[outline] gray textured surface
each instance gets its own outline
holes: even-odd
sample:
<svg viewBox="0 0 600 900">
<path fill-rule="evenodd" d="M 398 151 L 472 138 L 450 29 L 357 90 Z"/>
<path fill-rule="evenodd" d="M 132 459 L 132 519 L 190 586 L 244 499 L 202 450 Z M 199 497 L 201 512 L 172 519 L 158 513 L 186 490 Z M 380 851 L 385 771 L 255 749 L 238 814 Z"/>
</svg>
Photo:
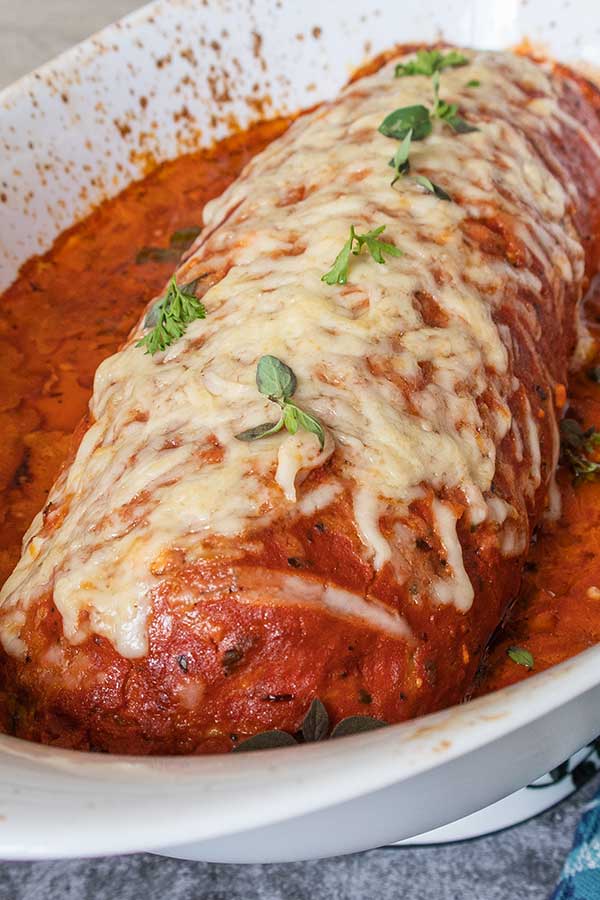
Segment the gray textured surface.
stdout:
<svg viewBox="0 0 600 900">
<path fill-rule="evenodd" d="M 143 5 L 143 0 L 0 0 L 0 89 L 86 37 L 139 6 Z"/>
<path fill-rule="evenodd" d="M 532 821 L 491 837 L 443 847 L 391 849 L 306 863 L 259 866 L 232 866 L 183 862 L 145 854 L 128 857 L 27 864 L 23 863 L 0 863 L 0 900 L 191 900 L 363 900 L 534 900 L 546 900 L 557 879 L 582 806 L 600 786 L 598 776 L 575 796 Z"/>
<path fill-rule="evenodd" d="M 193 900 L 364 900 L 508 900 L 546 900 L 570 846 L 578 812 L 600 783 L 597 779 L 577 795 L 534 821 L 492 837 L 447 847 L 376 851 L 364 854 L 308 863 L 247 867 L 181 862 L 144 854 L 127 857 L 64 862 L 0 864 L 0 900 Z M 0 86 L 8 83 L 139 4 L 132 0 L 0 0 Z"/>
</svg>

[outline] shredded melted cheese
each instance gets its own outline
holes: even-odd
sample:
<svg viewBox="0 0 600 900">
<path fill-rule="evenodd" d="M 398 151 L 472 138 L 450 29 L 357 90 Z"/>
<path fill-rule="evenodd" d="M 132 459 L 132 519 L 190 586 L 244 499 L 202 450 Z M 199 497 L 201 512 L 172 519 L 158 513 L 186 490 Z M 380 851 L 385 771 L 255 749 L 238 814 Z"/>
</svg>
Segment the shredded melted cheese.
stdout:
<svg viewBox="0 0 600 900">
<path fill-rule="evenodd" d="M 501 538 L 506 517 L 498 504 L 485 505 L 496 467 L 496 448 L 511 428 L 530 465 L 530 489 L 540 484 L 538 427 L 529 410 L 521 424 L 513 423 L 508 400 L 520 387 L 512 375 L 510 336 L 495 324 L 494 312 L 508 291 L 541 286 L 532 270 L 483 253 L 461 228 L 467 219 L 502 213 L 516 221 L 524 252 L 546 271 L 560 303 L 567 283 L 583 278 L 583 252 L 566 211 L 570 196 L 532 150 L 526 135 L 566 127 L 581 135 L 581 125 L 561 113 L 551 77 L 541 67 L 511 53 L 467 53 L 470 67 L 443 71 L 442 96 L 481 126 L 478 132 L 459 136 L 437 121 L 428 140 L 413 144 L 410 167 L 437 182 L 461 202 L 443 202 L 405 178 L 392 189 L 388 162 L 398 144 L 377 132 L 382 119 L 396 107 L 432 102 L 430 79 L 422 77 L 393 78 L 393 64 L 345 89 L 339 100 L 303 118 L 247 166 L 242 176 L 204 211 L 204 230 L 177 277 L 181 283 L 210 272 L 226 272 L 203 296 L 208 318 L 192 323 L 184 337 L 152 358 L 135 346 L 142 322 L 127 345 L 98 368 L 90 408 L 92 423 L 71 466 L 54 488 L 49 501 L 67 511 L 58 529 L 46 535 L 40 514 L 27 533 L 23 557 L 1 592 L 0 640 L 15 656 L 26 650 L 19 636 L 28 604 L 51 590 L 69 641 L 81 642 L 92 632 L 105 636 L 126 658 L 145 655 L 153 589 L 160 583 L 155 561 L 170 548 L 179 548 L 192 560 L 211 554 L 218 539 L 221 552 L 235 557 L 240 536 L 296 509 L 308 513 L 328 505 L 349 485 L 365 558 L 378 570 L 392 559 L 392 548 L 379 519 L 392 508 L 398 515 L 429 488 L 460 490 L 476 524 L 492 514 L 506 553 L 517 552 L 514 534 Z M 256 363 L 262 354 L 276 355 L 293 367 L 298 379 L 297 402 L 324 422 L 329 440 L 321 453 L 315 435 L 282 433 L 253 443 L 239 442 L 233 435 L 277 415 L 272 404 L 255 390 Z M 430 587 L 431 600 L 466 610 L 474 602 L 451 507 L 436 499 L 433 519 L 448 558 L 448 574 Z M 347 286 L 329 286 L 322 281 L 353 225 L 360 233 L 385 224 L 384 238 L 404 251 L 380 266 L 365 254 L 352 258 Z M 397 636 L 410 635 L 403 619 L 333 586 L 319 586 L 302 600 L 302 592 L 292 591 L 295 602 L 321 603 L 336 614 L 361 618 Z M 303 478 L 333 455 L 336 473 L 316 490 L 303 489 Z M 520 329 L 535 342 L 536 317 L 524 307 Z M 433 297 L 441 319 L 432 325 L 419 298 Z M 472 77 L 482 83 L 476 90 L 465 87 Z"/>
</svg>

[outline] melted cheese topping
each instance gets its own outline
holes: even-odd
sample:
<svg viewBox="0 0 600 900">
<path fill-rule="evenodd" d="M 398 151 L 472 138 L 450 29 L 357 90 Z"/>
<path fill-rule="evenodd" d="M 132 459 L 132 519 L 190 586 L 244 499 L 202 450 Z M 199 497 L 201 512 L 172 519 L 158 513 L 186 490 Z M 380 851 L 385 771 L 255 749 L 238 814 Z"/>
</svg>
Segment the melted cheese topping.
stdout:
<svg viewBox="0 0 600 900">
<path fill-rule="evenodd" d="M 135 658 L 147 652 L 147 621 L 158 582 L 156 560 L 169 548 L 180 548 L 192 560 L 213 553 L 216 540 L 222 553 L 235 557 L 240 535 L 295 510 L 316 510 L 349 486 L 365 557 L 377 570 L 392 558 L 392 548 L 379 523 L 390 508 L 398 514 L 423 493 L 423 487 L 460 490 L 476 524 L 486 515 L 485 498 L 495 473 L 497 446 L 512 426 L 529 454 L 532 488 L 539 483 L 539 441 L 535 419 L 527 414 L 520 430 L 512 421 L 508 401 L 519 386 L 511 374 L 511 340 L 494 323 L 494 311 L 508 291 L 521 287 L 535 291 L 541 282 L 529 269 L 483 253 L 461 228 L 465 220 L 503 213 L 512 220 L 526 254 L 543 268 L 561 301 L 566 283 L 583 278 L 583 252 L 567 214 L 568 193 L 532 151 L 525 134 L 568 128 L 581 135 L 581 125 L 560 113 L 552 80 L 542 68 L 509 53 L 470 53 L 470 67 L 443 71 L 441 95 L 482 127 L 478 132 L 459 136 L 437 121 L 432 136 L 411 148 L 411 171 L 425 173 L 461 201 L 444 203 L 405 178 L 392 189 L 388 162 L 398 144 L 377 132 L 381 120 L 396 107 L 432 101 L 429 78 L 393 78 L 393 64 L 345 89 L 339 100 L 305 117 L 251 162 L 239 180 L 205 209 L 203 232 L 178 275 L 179 282 L 226 271 L 203 295 L 208 318 L 193 323 L 183 338 L 152 358 L 135 346 L 142 324 L 125 348 L 99 366 L 90 407 L 92 421 L 72 465 L 48 498 L 66 513 L 58 529 L 47 535 L 39 515 L 25 538 L 25 554 L 1 592 L 0 638 L 9 653 L 24 652 L 19 636 L 28 603 L 51 590 L 69 641 L 80 642 L 92 631 L 108 638 L 122 655 Z M 255 390 L 255 364 L 262 354 L 274 354 L 292 366 L 298 378 L 297 402 L 317 415 L 328 429 L 328 443 L 321 454 L 315 436 L 279 434 L 250 444 L 234 440 L 235 433 L 274 417 L 274 406 Z M 435 521 L 448 556 L 448 577 L 431 585 L 432 600 L 466 610 L 473 599 L 451 508 L 436 500 Z M 385 224 L 385 238 L 405 252 L 379 266 L 365 254 L 352 258 L 347 286 L 330 286 L 321 281 L 354 224 L 359 233 Z M 365 614 L 355 597 L 329 587 L 320 600 L 341 615 Z M 302 478 L 334 454 L 335 478 L 317 491 L 304 492 Z M 523 304 L 521 330 L 535 343 L 536 315 Z M 433 298 L 442 320 L 429 325 L 420 297 Z M 391 621 L 378 613 L 378 625 L 389 630 Z M 473 77 L 482 83 L 475 91 L 464 86 Z M 515 551 L 512 534 L 506 552 Z"/>
</svg>

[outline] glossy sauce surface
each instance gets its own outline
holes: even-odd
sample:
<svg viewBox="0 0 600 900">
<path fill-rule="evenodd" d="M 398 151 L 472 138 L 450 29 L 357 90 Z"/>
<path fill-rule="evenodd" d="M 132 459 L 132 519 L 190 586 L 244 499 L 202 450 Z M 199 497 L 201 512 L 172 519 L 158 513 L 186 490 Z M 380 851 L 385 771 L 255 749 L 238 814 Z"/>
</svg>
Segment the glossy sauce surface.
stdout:
<svg viewBox="0 0 600 900">
<path fill-rule="evenodd" d="M 4 438 L 0 443 L 0 584 L 4 581 L 19 558 L 21 539 L 34 515 L 40 509 L 68 451 L 72 433 L 86 410 L 97 365 L 118 348 L 149 300 L 161 291 L 176 263 L 172 253 L 138 253 L 144 247 L 168 248 L 170 234 L 199 225 L 203 204 L 220 193 L 236 177 L 249 158 L 286 129 L 288 122 L 280 119 L 229 139 L 209 152 L 193 154 L 165 164 L 113 200 L 107 201 L 84 221 L 61 236 L 47 255 L 30 259 L 11 288 L 0 299 L 0 427 Z M 569 472 L 561 471 L 558 478 L 563 492 L 564 515 L 557 525 L 544 527 L 532 547 L 521 593 L 494 645 L 476 691 L 483 693 L 523 678 L 530 673 L 507 656 L 507 648 L 516 645 L 532 651 L 537 671 L 554 664 L 600 641 L 600 483 L 588 482 L 573 487 Z M 570 391 L 571 413 L 590 425 L 600 425 L 600 388 L 583 373 L 573 378 Z M 600 338 L 600 293 L 588 301 L 588 313 L 596 338 Z"/>
</svg>

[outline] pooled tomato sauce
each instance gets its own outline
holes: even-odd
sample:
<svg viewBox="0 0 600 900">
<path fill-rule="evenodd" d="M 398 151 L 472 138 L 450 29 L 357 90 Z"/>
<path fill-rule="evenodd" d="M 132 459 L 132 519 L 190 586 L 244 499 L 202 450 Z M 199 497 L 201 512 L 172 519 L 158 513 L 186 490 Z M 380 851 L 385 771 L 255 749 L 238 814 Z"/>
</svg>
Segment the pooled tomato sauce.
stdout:
<svg viewBox="0 0 600 900">
<path fill-rule="evenodd" d="M 536 671 L 546 669 L 600 642 L 600 478 L 574 483 L 572 473 L 562 465 L 556 475 L 562 498 L 562 515 L 556 523 L 543 523 L 534 537 L 524 571 L 521 591 L 505 622 L 494 638 L 481 673 L 477 694 L 483 694 L 515 682 Z M 600 431 L 600 385 L 596 380 L 600 372 L 600 283 L 596 283 L 586 299 L 584 310 L 586 322 L 595 343 L 596 353 L 570 380 L 566 415 L 579 421 L 584 428 L 593 427 Z M 529 650 L 534 660 L 534 670 L 515 663 L 508 653 L 509 647 Z"/>
<path fill-rule="evenodd" d="M 102 360 L 116 351 L 150 300 L 159 294 L 176 265 L 175 250 L 169 249 L 173 234 L 192 230 L 200 224 L 203 204 L 223 191 L 251 157 L 284 131 L 290 121 L 282 119 L 261 124 L 222 142 L 212 150 L 185 156 L 163 165 L 113 199 L 107 201 L 76 226 L 63 234 L 46 255 L 30 259 L 0 302 L 0 585 L 8 577 L 19 557 L 22 536 L 44 502 L 70 446 L 71 435 L 87 408 L 95 371 Z M 525 568 L 523 590 L 494 642 L 476 690 L 481 694 L 526 677 L 531 671 L 508 657 L 507 649 L 517 646 L 532 653 L 536 671 L 551 666 L 600 641 L 600 481 L 572 485 L 570 472 L 560 470 L 559 481 L 563 495 L 563 516 L 557 524 L 540 529 Z M 572 379 L 569 413 L 588 425 L 600 425 L 600 385 L 590 380 L 584 372 Z M 588 313 L 596 338 L 600 341 L 600 292 L 589 300 Z"/>
<path fill-rule="evenodd" d="M 117 350 L 149 301 L 159 295 L 176 266 L 176 258 L 157 259 L 162 254 L 143 252 L 146 247 L 168 249 L 172 233 L 199 226 L 204 203 L 219 195 L 235 179 L 249 159 L 285 130 L 290 120 L 278 119 L 255 126 L 250 132 L 237 134 L 208 151 L 187 155 L 161 165 L 147 177 L 101 205 L 83 221 L 61 235 L 47 254 L 29 259 L 16 280 L 0 299 L 0 585 L 4 582 L 18 561 L 22 537 L 36 513 L 42 508 L 70 445 L 70 437 L 87 409 L 95 372 L 101 362 Z"/>
</svg>

